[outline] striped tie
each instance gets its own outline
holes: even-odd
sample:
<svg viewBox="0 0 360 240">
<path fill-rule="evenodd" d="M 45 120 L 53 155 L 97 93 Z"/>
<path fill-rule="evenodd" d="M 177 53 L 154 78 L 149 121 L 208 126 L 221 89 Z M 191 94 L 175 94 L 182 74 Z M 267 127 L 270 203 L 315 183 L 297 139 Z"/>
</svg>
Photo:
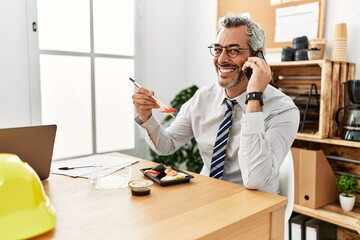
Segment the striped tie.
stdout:
<svg viewBox="0 0 360 240">
<path fill-rule="evenodd" d="M 215 145 L 214 144 L 213 156 L 211 164 L 210 177 L 215 177 L 213 178 L 221 179 L 221 178 L 223 174 L 225 155 L 226 157 L 226 147 L 228 140 L 230 130 L 232 121 L 232 110 L 233 106 L 237 103 L 236 100 L 231 100 L 227 99 L 226 102 L 227 109 L 225 113 L 224 118 L 220 125 L 217 135 Z"/>
</svg>

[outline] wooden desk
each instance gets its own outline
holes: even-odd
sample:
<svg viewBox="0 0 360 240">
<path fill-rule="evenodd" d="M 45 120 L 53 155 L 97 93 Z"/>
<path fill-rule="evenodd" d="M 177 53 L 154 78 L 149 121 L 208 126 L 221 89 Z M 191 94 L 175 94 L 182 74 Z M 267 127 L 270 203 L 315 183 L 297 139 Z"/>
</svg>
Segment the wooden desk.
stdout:
<svg viewBox="0 0 360 240">
<path fill-rule="evenodd" d="M 36 238 L 39 239 L 174 239 L 283 239 L 284 225 L 284 208 L 287 202 L 287 198 L 280 196 L 259 191 L 247 190 L 239 185 L 195 174 L 190 183 L 162 187 L 154 183 L 150 195 L 146 196 L 132 196 L 130 189 L 124 189 L 104 190 L 94 189 L 87 179 L 69 177 L 51 174 L 48 180 L 43 181 L 45 190 L 55 208 L 57 215 L 57 224 L 55 229 Z M 145 160 L 141 160 L 132 167 L 133 179 L 145 179 L 139 169 L 157 164 Z"/>
</svg>

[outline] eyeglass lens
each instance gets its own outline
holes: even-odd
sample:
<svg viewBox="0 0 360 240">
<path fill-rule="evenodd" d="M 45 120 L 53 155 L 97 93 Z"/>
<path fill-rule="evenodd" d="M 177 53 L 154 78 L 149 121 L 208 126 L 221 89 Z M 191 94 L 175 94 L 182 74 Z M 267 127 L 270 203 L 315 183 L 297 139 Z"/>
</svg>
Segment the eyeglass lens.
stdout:
<svg viewBox="0 0 360 240">
<path fill-rule="evenodd" d="M 229 57 L 233 58 L 237 57 L 240 53 L 241 52 L 250 49 L 248 48 L 242 48 L 238 46 L 240 45 L 233 45 L 223 46 L 219 44 L 213 44 L 207 48 L 211 49 L 210 50 L 210 52 L 213 56 L 218 57 L 220 56 L 224 47 L 226 50 L 226 52 Z"/>
</svg>

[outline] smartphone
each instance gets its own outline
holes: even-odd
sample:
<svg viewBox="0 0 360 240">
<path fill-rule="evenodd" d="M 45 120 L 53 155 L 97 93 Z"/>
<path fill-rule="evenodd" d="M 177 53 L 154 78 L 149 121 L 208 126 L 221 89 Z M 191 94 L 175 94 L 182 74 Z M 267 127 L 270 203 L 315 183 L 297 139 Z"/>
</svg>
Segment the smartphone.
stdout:
<svg viewBox="0 0 360 240">
<path fill-rule="evenodd" d="M 249 80 L 252 74 L 252 68 L 249 67 L 244 70 L 244 71 L 248 79 Z M 258 51 L 260 50 L 256 51 L 254 55 L 252 55 L 263 59 L 266 61 L 262 52 L 263 51 Z"/>
</svg>

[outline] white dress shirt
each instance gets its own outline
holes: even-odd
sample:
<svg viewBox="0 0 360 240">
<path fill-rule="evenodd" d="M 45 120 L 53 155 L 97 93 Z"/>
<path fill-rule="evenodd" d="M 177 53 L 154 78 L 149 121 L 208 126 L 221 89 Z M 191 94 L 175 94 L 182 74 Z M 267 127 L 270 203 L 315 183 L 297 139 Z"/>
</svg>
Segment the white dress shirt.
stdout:
<svg viewBox="0 0 360 240">
<path fill-rule="evenodd" d="M 269 192 L 279 193 L 279 168 L 290 148 L 296 136 L 299 124 L 299 110 L 289 97 L 273 87 L 268 85 L 263 94 L 263 112 L 245 113 L 246 106 L 245 101 L 246 92 L 233 99 L 239 103 L 234 106 L 232 126 L 230 132 L 222 180 L 241 184 L 250 189 L 258 189 Z M 200 174 L 209 175 L 214 144 L 219 126 L 224 116 L 226 108 L 225 100 L 226 96 L 225 90 L 216 84 L 198 89 L 192 98 L 182 106 L 178 114 L 171 125 L 165 128 L 152 116 L 144 123 L 139 125 L 144 138 L 153 150 L 160 155 L 169 155 L 173 153 L 186 142 L 195 137 L 204 165 Z"/>
</svg>

